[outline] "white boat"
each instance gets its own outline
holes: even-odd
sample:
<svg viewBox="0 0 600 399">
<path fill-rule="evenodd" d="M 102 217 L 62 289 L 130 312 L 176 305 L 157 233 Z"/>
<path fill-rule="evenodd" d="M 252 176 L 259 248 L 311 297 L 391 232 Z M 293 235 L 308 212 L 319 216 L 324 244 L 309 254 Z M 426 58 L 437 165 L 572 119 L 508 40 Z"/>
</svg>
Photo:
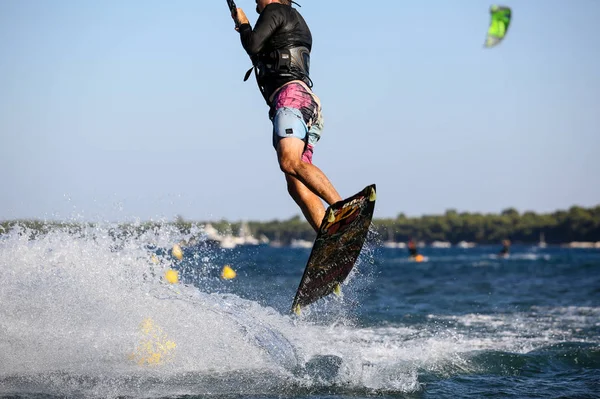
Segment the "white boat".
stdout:
<svg viewBox="0 0 600 399">
<path fill-rule="evenodd" d="M 291 248 L 312 248 L 313 246 L 313 242 L 301 239 L 292 239 L 290 245 Z"/>
<path fill-rule="evenodd" d="M 385 248 L 406 248 L 406 243 L 402 242 L 398 242 L 394 241 L 394 235 L 391 230 L 388 230 L 388 240 L 381 245 Z"/>
<path fill-rule="evenodd" d="M 260 239 L 253 237 L 246 222 L 242 222 L 237 236 L 230 234 L 220 234 L 211 224 L 207 224 L 204 228 L 204 233 L 207 239 L 218 243 L 221 248 L 230 249 L 240 246 L 247 245 L 258 245 L 268 243 L 268 238 L 262 235 Z"/>
<path fill-rule="evenodd" d="M 229 234 L 228 235 L 222 236 L 220 238 L 220 247 L 224 249 L 232 249 L 234 248 L 238 245 L 236 241 L 236 238 Z"/>
<path fill-rule="evenodd" d="M 382 246 L 385 248 L 406 248 L 406 243 L 402 242 L 387 241 L 382 244 Z"/>
</svg>

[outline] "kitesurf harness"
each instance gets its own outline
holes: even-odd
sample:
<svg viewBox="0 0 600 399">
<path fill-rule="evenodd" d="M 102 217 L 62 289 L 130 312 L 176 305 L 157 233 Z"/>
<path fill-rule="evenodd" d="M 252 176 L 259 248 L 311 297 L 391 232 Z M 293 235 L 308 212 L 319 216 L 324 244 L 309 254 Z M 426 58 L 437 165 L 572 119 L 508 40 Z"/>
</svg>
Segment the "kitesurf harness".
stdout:
<svg viewBox="0 0 600 399">
<path fill-rule="evenodd" d="M 260 90 L 267 103 L 271 101 L 271 96 L 279 87 L 288 82 L 294 80 L 301 80 L 310 88 L 312 88 L 313 83 L 309 76 L 310 68 L 310 50 L 306 47 L 300 46 L 274 50 L 268 54 L 259 54 L 252 57 L 253 67 L 248 70 L 243 78 L 246 82 L 253 70 Z"/>
</svg>

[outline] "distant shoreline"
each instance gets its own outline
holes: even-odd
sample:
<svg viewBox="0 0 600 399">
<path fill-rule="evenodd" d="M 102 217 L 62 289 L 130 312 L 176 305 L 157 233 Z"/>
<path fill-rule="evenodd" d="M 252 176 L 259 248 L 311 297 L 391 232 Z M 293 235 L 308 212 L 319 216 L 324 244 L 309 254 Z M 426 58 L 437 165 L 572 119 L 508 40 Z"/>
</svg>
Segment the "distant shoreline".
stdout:
<svg viewBox="0 0 600 399">
<path fill-rule="evenodd" d="M 571 245 L 575 247 L 594 247 L 600 240 L 600 205 L 592 208 L 574 206 L 567 210 L 560 210 L 552 213 L 540 214 L 529 212 L 520 213 L 514 209 L 507 209 L 498 214 L 488 214 L 460 212 L 449 210 L 442 215 L 426 215 L 418 217 L 410 217 L 400 214 L 395 218 L 373 219 L 372 230 L 377 233 L 377 240 L 386 243 L 406 243 L 409 239 L 429 245 L 435 243 L 439 246 L 456 245 L 460 243 L 465 247 L 472 245 L 499 245 L 503 239 L 508 239 L 514 244 Z M 276 242 L 286 245 L 299 241 L 313 241 L 316 235 L 307 222 L 299 215 L 286 220 L 258 221 L 188 221 L 179 216 L 174 222 L 162 222 L 148 221 L 142 222 L 106 223 L 118 234 L 140 234 L 161 226 L 169 226 L 184 235 L 189 235 L 195 232 L 202 231 L 208 226 L 218 235 L 239 237 L 242 230 L 244 236 L 259 238 L 264 242 Z M 31 220 L 8 220 L 0 222 L 0 236 L 18 226 L 25 228 L 35 234 L 45 233 L 54 229 L 65 229 L 75 232 L 80 231 L 85 227 L 94 227 L 100 224 L 89 222 L 70 222 Z"/>
</svg>

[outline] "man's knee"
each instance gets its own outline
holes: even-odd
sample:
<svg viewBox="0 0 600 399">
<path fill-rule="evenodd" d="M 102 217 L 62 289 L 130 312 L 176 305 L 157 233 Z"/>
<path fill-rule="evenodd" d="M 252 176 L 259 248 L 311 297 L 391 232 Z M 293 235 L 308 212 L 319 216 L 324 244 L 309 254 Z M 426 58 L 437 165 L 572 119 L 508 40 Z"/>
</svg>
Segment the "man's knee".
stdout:
<svg viewBox="0 0 600 399">
<path fill-rule="evenodd" d="M 297 167 L 297 162 L 293 160 L 289 159 L 280 159 L 279 164 L 280 168 L 283 173 L 288 174 L 294 176 L 296 175 Z"/>
</svg>

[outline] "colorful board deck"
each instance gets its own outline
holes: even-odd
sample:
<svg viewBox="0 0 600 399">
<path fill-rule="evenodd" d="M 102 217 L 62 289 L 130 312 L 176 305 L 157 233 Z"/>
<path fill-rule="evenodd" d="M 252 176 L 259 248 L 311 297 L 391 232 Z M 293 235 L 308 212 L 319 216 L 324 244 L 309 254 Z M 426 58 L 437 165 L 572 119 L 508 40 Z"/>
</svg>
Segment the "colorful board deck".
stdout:
<svg viewBox="0 0 600 399">
<path fill-rule="evenodd" d="M 369 229 L 374 211 L 376 196 L 376 187 L 374 183 L 366 187 L 358 193 L 346 199 L 331 205 L 327 210 L 315 241 L 302 278 L 292 305 L 292 311 L 298 314 L 302 308 L 332 293 L 339 293 L 341 283 L 345 280 L 352 269 L 361 251 Z"/>
</svg>

